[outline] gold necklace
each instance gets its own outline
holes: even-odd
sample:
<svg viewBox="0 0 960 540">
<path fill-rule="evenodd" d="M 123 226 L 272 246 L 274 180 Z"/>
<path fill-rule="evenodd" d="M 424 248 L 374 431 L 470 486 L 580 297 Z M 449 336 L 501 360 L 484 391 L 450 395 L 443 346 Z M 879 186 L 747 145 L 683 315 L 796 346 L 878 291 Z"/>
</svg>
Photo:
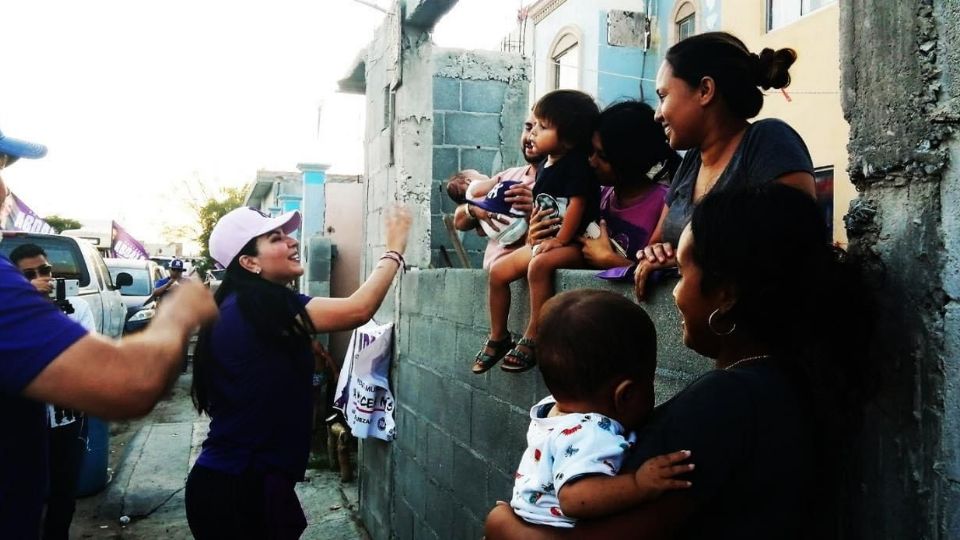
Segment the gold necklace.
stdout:
<svg viewBox="0 0 960 540">
<path fill-rule="evenodd" d="M 766 355 L 761 355 L 743 358 L 735 362 L 724 368 L 724 370 L 729 370 L 742 363 L 743 363 L 755 360 L 763 359 L 772 357 L 768 354 L 764 354 Z"/>
</svg>

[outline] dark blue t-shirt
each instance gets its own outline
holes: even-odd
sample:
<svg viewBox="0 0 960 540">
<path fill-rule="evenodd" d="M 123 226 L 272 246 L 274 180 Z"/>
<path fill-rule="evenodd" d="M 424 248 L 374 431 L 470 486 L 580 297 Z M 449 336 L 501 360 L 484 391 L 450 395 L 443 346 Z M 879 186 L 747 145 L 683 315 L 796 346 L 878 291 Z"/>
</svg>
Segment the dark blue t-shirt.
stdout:
<svg viewBox="0 0 960 540">
<path fill-rule="evenodd" d="M 40 517 L 47 489 L 47 427 L 45 405 L 19 396 L 24 388 L 58 356 L 88 332 L 79 325 L 73 322 L 35 289 L 9 260 L 0 255 L 0 410 L 5 418 L 4 435 L 0 437 L 0 536 L 7 538 L 35 538 L 39 536 Z"/>
<path fill-rule="evenodd" d="M 736 187 L 758 186 L 771 182 L 784 175 L 795 172 L 813 173 L 813 164 L 808 150 L 800 135 L 791 127 L 779 119 L 765 119 L 750 124 L 727 166 L 718 178 L 712 189 L 721 190 Z M 677 246 L 682 232 L 692 215 L 695 205 L 693 194 L 701 164 L 700 150 L 692 149 L 686 153 L 671 185 L 666 202 L 669 210 L 663 224 L 661 241 Z"/>
<path fill-rule="evenodd" d="M 650 421 L 640 430 L 634 450 L 623 465 L 626 470 L 637 469 L 645 460 L 654 456 L 684 449 L 691 451 L 696 468 L 689 476 L 692 486 L 686 493 L 694 498 L 698 507 L 676 537 L 683 539 L 724 539 L 753 540 L 805 538 L 805 528 L 811 526 L 818 478 L 815 454 L 815 426 L 811 407 L 795 378 L 772 358 L 747 361 L 729 370 L 714 370 L 705 374 L 656 409 Z"/>
<path fill-rule="evenodd" d="M 546 159 L 540 163 L 537 170 L 537 177 L 532 191 L 534 197 L 542 193 L 549 194 L 555 198 L 562 199 L 568 204 L 571 197 L 584 197 L 584 213 L 577 231 L 578 236 L 584 232 L 589 224 L 598 220 L 600 213 L 600 186 L 596 179 L 594 170 L 590 167 L 587 154 L 581 152 L 570 152 L 548 167 Z"/>
<path fill-rule="evenodd" d="M 220 304 L 220 317 L 212 329 L 211 350 L 210 429 L 197 465 L 236 475 L 249 470 L 282 474 L 295 482 L 302 479 L 308 461 L 312 426 L 312 378 L 314 359 L 308 344 L 292 354 L 261 337 L 243 317 L 237 303 L 237 295 L 230 295 Z M 312 298 L 298 294 L 299 301 L 304 305 Z"/>
</svg>

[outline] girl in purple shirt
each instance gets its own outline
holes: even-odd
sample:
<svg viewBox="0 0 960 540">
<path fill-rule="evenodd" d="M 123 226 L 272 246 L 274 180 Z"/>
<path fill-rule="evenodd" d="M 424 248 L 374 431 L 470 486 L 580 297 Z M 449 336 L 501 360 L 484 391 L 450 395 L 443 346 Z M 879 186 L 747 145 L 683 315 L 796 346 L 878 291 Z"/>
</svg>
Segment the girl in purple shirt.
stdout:
<svg viewBox="0 0 960 540">
<path fill-rule="evenodd" d="M 654 110 L 649 106 L 639 101 L 625 101 L 607 107 L 600 115 L 598 126 L 592 140 L 593 148 L 590 162 L 602 187 L 599 235 L 592 238 L 588 235 L 581 237 L 583 255 L 589 266 L 600 269 L 628 267 L 636 263 L 635 253 L 645 247 L 659 220 L 668 189 L 667 184 L 682 159 L 670 148 L 661 125 L 654 120 Z M 559 224 L 560 219 L 538 219 L 536 215 L 531 224 L 531 236 L 534 242 L 549 235 L 550 231 Z"/>
</svg>

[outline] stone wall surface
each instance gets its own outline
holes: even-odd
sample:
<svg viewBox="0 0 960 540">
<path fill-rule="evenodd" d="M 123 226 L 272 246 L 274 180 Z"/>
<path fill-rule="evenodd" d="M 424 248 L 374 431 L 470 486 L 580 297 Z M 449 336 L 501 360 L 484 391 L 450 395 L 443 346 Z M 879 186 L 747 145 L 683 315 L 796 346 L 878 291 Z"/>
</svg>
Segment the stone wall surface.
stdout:
<svg viewBox="0 0 960 540">
<path fill-rule="evenodd" d="M 486 304 L 487 273 L 475 270 L 450 269 L 407 272 L 399 281 L 395 292 L 400 302 L 380 311 L 377 321 L 395 321 L 395 358 L 390 381 L 396 398 L 397 441 L 389 443 L 372 440 L 362 441 L 360 470 L 363 516 L 389 516 L 389 522 L 367 527 L 376 539 L 481 538 L 483 518 L 496 501 L 510 499 L 515 468 L 525 447 L 529 408 L 548 393 L 537 370 L 521 374 L 507 374 L 496 368 L 478 377 L 470 371 L 473 357 L 486 338 L 489 326 Z M 680 342 L 680 328 L 671 294 L 673 282 L 657 285 L 650 302 L 643 304 L 658 328 L 658 373 L 656 383 L 658 401 L 667 398 L 710 364 L 687 349 Z M 559 271 L 556 289 L 603 288 L 632 297 L 632 286 L 611 283 L 594 277 L 595 271 Z M 514 284 L 509 329 L 519 336 L 529 312 L 526 285 Z"/>
<path fill-rule="evenodd" d="M 960 147 L 954 133 L 960 118 L 960 28 L 960 2 L 848 0 L 840 3 L 844 110 L 850 125 L 850 175 L 861 194 L 845 219 L 853 253 L 866 264 L 877 295 L 879 330 L 874 356 L 881 371 L 881 391 L 868 416 L 851 461 L 849 536 L 863 538 L 960 538 L 960 286 L 960 171 L 957 167 Z"/>
<path fill-rule="evenodd" d="M 445 193 L 446 180 L 459 170 L 474 169 L 488 176 L 522 163 L 519 138 L 527 111 L 527 63 L 521 56 L 477 51 L 436 49 L 433 54 L 433 145 L 431 205 L 431 262 L 434 267 L 463 267 L 457 256 L 450 233 L 443 221 L 444 214 L 452 214 L 457 206 Z M 473 268 L 481 268 L 487 240 L 471 232 L 457 235 Z"/>
</svg>

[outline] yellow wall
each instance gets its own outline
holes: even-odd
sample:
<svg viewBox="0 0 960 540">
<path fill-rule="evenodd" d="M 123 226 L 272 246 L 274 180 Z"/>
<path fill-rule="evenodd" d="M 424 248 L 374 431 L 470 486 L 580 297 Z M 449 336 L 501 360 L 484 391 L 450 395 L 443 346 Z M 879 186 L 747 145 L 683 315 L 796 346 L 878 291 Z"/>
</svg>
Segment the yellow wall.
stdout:
<svg viewBox="0 0 960 540">
<path fill-rule="evenodd" d="M 721 29 L 740 37 L 752 51 L 757 53 L 765 47 L 776 49 L 790 47 L 797 51 L 798 59 L 791 69 L 791 84 L 786 90 L 792 99 L 789 103 L 779 91 L 772 91 L 765 97 L 765 104 L 759 118 L 776 117 L 788 123 L 800 133 L 809 148 L 815 167 L 834 165 L 834 236 L 837 241 L 847 242 L 842 218 L 856 193 L 847 173 L 849 127 L 842 114 L 840 95 L 839 36 L 839 8 L 836 2 L 784 26 L 766 33 L 766 0 L 725 0 L 722 5 Z"/>
</svg>

